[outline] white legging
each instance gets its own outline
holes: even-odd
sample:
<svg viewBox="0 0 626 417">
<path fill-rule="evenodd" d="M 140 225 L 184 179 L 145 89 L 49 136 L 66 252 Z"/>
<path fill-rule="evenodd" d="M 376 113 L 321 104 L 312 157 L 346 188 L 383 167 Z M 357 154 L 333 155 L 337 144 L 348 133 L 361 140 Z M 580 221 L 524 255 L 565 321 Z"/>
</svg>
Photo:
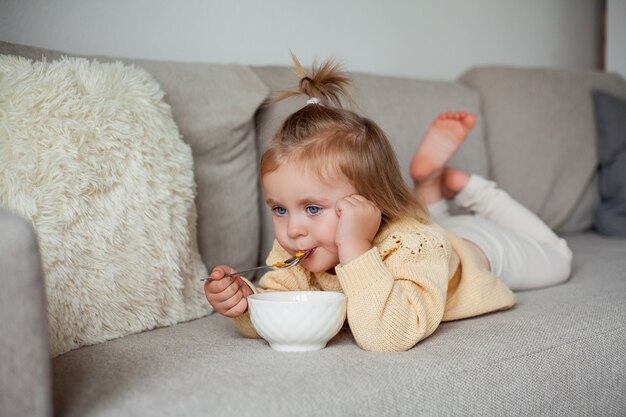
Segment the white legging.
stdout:
<svg viewBox="0 0 626 417">
<path fill-rule="evenodd" d="M 471 211 L 472 215 L 451 216 L 449 212 L 448 201 L 444 200 L 428 205 L 431 215 L 436 222 L 463 238 L 472 242 L 482 249 L 490 263 L 492 272 L 498 276 L 513 290 L 527 290 L 561 283 L 568 279 L 571 269 L 572 253 L 564 239 L 560 238 L 538 217 L 511 197 L 508 193 L 498 188 L 495 183 L 472 173 L 467 185 L 454 199 L 455 204 Z"/>
</svg>

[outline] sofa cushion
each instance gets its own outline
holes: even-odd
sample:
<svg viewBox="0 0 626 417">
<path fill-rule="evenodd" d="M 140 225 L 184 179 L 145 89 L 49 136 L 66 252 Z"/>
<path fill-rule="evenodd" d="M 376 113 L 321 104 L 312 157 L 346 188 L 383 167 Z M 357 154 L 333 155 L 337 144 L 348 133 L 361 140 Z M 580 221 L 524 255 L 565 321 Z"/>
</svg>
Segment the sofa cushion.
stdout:
<svg viewBox="0 0 626 417">
<path fill-rule="evenodd" d="M 168 328 L 164 328 L 74 351 L 53 360 L 55 412 L 59 416 L 172 416 L 176 415 L 247 416 L 419 416 L 448 415 L 453 416 L 626 415 L 626 371 L 624 367 L 626 328 L 626 281 L 622 272 L 626 269 L 626 240 L 609 239 L 590 234 L 568 239 L 574 254 L 574 274 L 567 283 L 549 288 L 517 293 L 518 304 L 511 310 L 465 320 L 443 323 L 433 335 L 407 352 L 397 353 L 377 353 L 360 350 L 348 330 L 342 330 L 323 350 L 303 353 L 285 353 L 272 350 L 263 339 L 243 339 L 226 318 L 216 315 Z"/>
<path fill-rule="evenodd" d="M 224 262 L 240 268 L 253 265 L 257 262 L 259 249 L 258 174 L 257 152 L 253 116 L 268 93 L 268 89 L 249 68 L 239 65 L 164 62 L 144 60 L 120 59 L 124 63 L 137 65 L 147 70 L 158 82 L 165 93 L 165 101 L 171 105 L 173 116 L 185 142 L 191 146 L 194 160 L 194 174 L 197 185 L 198 239 L 200 252 L 207 269 Z M 0 53 L 8 53 L 34 59 L 57 59 L 68 54 L 61 52 L 0 42 Z M 101 62 L 111 62 L 119 59 L 108 57 L 96 57 Z M 241 245 L 241 236 L 246 237 L 246 245 Z"/>
<path fill-rule="evenodd" d="M 477 94 L 459 83 L 451 82 L 416 80 L 356 73 L 352 75 L 355 89 L 354 94 L 358 107 L 356 111 L 375 121 L 386 133 L 396 152 L 406 182 L 412 188 L 412 183 L 409 173 L 409 164 L 420 141 L 430 124 L 441 111 L 467 110 L 480 116 L 476 126 L 463 146 L 451 161 L 452 165 L 486 176 L 488 172 L 486 148 L 483 137 L 482 119 L 480 115 L 479 98 Z M 288 99 L 269 107 L 262 108 L 257 117 L 259 149 L 263 149 L 286 117 L 306 104 L 307 97 L 301 96 Z M 291 67 L 253 67 L 255 73 L 275 92 L 297 86 L 299 80 Z M 271 248 L 273 237 L 270 212 L 262 201 L 261 205 L 262 221 L 262 237 L 261 260 L 264 261 Z"/>
<path fill-rule="evenodd" d="M 626 97 L 626 82 L 615 74 L 587 71 L 493 67 L 473 68 L 461 76 L 460 80 L 480 93 L 486 122 L 486 140 L 491 161 L 491 176 L 506 191 L 559 232 L 575 232 L 590 228 L 593 221 L 593 211 L 598 202 L 596 170 L 595 132 L 591 96 L 591 89 L 596 88 L 611 92 L 622 97 Z"/>
<path fill-rule="evenodd" d="M 601 201 L 595 215 L 595 225 L 597 230 L 605 235 L 626 237 L 626 101 L 601 91 L 594 91 L 593 96 L 597 135 L 597 150 L 599 161 L 599 185 Z"/>
<path fill-rule="evenodd" d="M 81 346 L 206 315 L 211 309 L 206 302 L 200 279 L 207 274 L 197 249 L 195 195 L 191 148 L 181 140 L 169 106 L 163 102 L 163 93 L 153 78 L 142 69 L 117 63 L 97 63 L 78 57 L 49 62 L 34 61 L 11 55 L 0 55 L 0 143 L 0 204 L 30 219 L 37 231 L 45 275 L 51 355 L 56 355 Z"/>
<path fill-rule="evenodd" d="M 238 268 L 250 267 L 256 264 L 258 257 L 260 228 L 257 148 L 253 117 L 268 93 L 267 88 L 249 68 L 234 64 L 230 65 L 158 62 L 142 60 L 134 61 L 154 76 L 167 94 L 166 99 L 172 105 L 174 118 L 179 126 L 184 139 L 191 145 L 194 156 L 194 172 L 198 187 L 197 207 L 199 215 L 198 226 L 199 246 L 208 270 L 219 264 L 228 264 Z M 240 244 L 244 236 L 245 245 Z"/>
</svg>

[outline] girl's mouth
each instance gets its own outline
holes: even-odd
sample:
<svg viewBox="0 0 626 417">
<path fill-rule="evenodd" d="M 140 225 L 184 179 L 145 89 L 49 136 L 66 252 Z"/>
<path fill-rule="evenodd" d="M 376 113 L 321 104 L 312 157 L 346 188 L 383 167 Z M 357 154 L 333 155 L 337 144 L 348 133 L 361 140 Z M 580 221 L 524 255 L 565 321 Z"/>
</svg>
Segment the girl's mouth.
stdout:
<svg viewBox="0 0 626 417">
<path fill-rule="evenodd" d="M 308 258 L 310 258 L 312 256 L 316 249 L 316 247 L 312 247 L 314 248 L 306 249 L 300 249 L 297 251 L 304 253 L 306 253 L 305 259 Z"/>
</svg>

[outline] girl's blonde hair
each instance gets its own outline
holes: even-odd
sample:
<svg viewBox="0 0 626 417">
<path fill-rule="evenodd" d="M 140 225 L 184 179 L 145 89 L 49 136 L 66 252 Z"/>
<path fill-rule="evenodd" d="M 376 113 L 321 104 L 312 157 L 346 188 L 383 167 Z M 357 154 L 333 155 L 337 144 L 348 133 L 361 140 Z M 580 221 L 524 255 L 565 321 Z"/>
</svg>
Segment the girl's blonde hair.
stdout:
<svg viewBox="0 0 626 417">
<path fill-rule="evenodd" d="M 278 168 L 282 163 L 289 162 L 313 170 L 324 179 L 331 179 L 336 172 L 342 173 L 360 194 L 374 203 L 381 209 L 383 224 L 409 216 L 426 222 L 427 212 L 402 178 L 396 156 L 385 134 L 375 122 L 342 107 L 342 98 L 353 101 L 348 89 L 353 81 L 342 71 L 339 65 L 329 60 L 318 66 L 314 64 L 311 72 L 307 73 L 296 57 L 292 55 L 296 71 L 300 78 L 299 87 L 284 92 L 273 99 L 272 104 L 295 95 L 305 95 L 319 100 L 319 104 L 308 104 L 288 117 L 272 139 L 261 157 L 260 172 L 262 177 Z"/>
</svg>

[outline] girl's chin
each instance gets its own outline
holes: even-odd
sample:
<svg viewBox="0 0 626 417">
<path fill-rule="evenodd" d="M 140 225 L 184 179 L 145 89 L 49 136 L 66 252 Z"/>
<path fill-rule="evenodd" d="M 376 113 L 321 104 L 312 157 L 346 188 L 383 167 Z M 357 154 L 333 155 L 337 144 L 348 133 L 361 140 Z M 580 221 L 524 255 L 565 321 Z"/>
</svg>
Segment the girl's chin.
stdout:
<svg viewBox="0 0 626 417">
<path fill-rule="evenodd" d="M 325 267 L 327 266 L 321 266 L 323 267 L 313 268 L 307 268 L 308 271 L 314 273 L 320 273 L 324 272 L 329 273 L 333 273 L 334 275 L 334 267 L 336 266 Z"/>
<path fill-rule="evenodd" d="M 308 259 L 304 261 L 304 265 L 307 270 L 314 273 L 327 272 L 334 270 L 335 266 L 340 262 L 334 262 L 331 260 L 326 262 L 322 259 L 316 258 L 318 259 Z"/>
</svg>

